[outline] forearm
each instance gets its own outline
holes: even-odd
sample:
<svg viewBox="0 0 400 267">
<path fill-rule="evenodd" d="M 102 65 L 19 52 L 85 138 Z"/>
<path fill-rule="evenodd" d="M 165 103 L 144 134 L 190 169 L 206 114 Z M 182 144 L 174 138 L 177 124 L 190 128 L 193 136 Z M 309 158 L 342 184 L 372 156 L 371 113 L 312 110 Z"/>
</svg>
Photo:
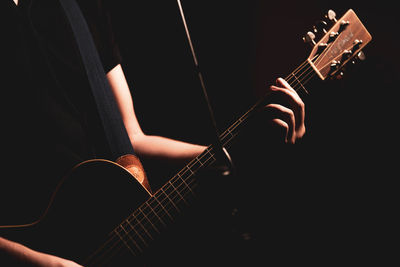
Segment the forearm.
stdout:
<svg viewBox="0 0 400 267">
<path fill-rule="evenodd" d="M 39 252 L 31 249 L 21 244 L 0 237 L 0 265 L 6 264 L 21 266 L 77 266 L 81 266 L 71 261 L 60 258 L 52 255 Z"/>
<path fill-rule="evenodd" d="M 140 157 L 145 158 L 156 159 L 161 160 L 165 160 L 176 163 L 184 163 L 189 161 L 197 156 L 203 152 L 207 148 L 201 145 L 193 144 L 164 137 L 151 135 L 146 135 L 142 134 L 140 135 L 132 136 L 131 138 L 135 151 Z"/>
</svg>

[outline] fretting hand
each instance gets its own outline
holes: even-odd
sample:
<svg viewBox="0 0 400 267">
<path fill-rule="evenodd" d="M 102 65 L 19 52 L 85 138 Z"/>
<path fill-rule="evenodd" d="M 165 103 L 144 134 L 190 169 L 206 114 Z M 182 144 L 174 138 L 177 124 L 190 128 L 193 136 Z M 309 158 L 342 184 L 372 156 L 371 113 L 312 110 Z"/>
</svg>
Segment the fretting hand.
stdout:
<svg viewBox="0 0 400 267">
<path fill-rule="evenodd" d="M 296 141 L 304 136 L 306 130 L 304 122 L 305 122 L 305 104 L 295 90 L 282 78 L 278 78 L 275 85 L 270 86 L 267 91 L 271 94 L 268 97 L 273 100 L 264 106 L 264 114 L 273 127 L 281 129 L 283 133 L 285 143 L 294 144 Z"/>
</svg>

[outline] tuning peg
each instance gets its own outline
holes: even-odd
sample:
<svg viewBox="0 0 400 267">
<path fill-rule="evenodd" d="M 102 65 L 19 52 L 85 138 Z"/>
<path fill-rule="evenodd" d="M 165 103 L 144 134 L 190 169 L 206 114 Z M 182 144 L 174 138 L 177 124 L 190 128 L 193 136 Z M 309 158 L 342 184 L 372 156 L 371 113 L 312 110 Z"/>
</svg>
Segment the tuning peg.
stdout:
<svg viewBox="0 0 400 267">
<path fill-rule="evenodd" d="M 327 17 L 330 21 L 337 22 L 336 17 L 336 13 L 332 10 L 328 10 L 327 14 L 325 15 L 326 19 Z"/>
<path fill-rule="evenodd" d="M 307 43 L 309 43 L 313 46 L 317 43 L 314 41 L 315 37 L 315 34 L 309 31 L 303 38 L 303 41 Z"/>
<path fill-rule="evenodd" d="M 331 32 L 329 35 L 328 44 L 332 42 L 338 37 L 339 33 L 337 32 Z"/>
<path fill-rule="evenodd" d="M 350 23 L 351 22 L 347 21 L 342 20 L 340 24 L 340 26 L 338 31 L 339 33 L 343 32 L 349 25 Z"/>
<path fill-rule="evenodd" d="M 356 64 L 357 61 L 364 61 L 366 58 L 365 53 L 363 51 L 359 51 L 356 56 L 355 56 L 351 62 L 352 64 Z"/>
<path fill-rule="evenodd" d="M 366 58 L 365 53 L 362 51 L 361 51 L 356 55 L 358 56 L 356 56 L 358 60 L 364 61 Z"/>
<path fill-rule="evenodd" d="M 326 43 L 320 43 L 318 46 L 317 52 L 316 53 L 320 55 L 321 55 L 323 51 L 327 48 L 328 44 Z"/>
<path fill-rule="evenodd" d="M 334 60 L 332 61 L 330 66 L 332 67 L 330 68 L 337 69 L 338 69 L 340 65 L 341 62 L 339 61 Z"/>
<path fill-rule="evenodd" d="M 335 72 L 339 70 L 341 62 L 340 64 L 340 61 L 333 60 L 330 65 L 330 69 L 329 74 L 332 76 Z"/>
<path fill-rule="evenodd" d="M 343 62 L 350 58 L 353 53 L 351 50 L 344 50 L 343 52 L 341 61 Z"/>
<path fill-rule="evenodd" d="M 338 70 L 340 67 L 341 62 L 339 61 L 333 60 L 331 63 L 330 68 L 331 66 L 330 73 L 332 73 Z"/>
<path fill-rule="evenodd" d="M 361 44 L 362 46 L 363 41 L 361 40 L 356 39 L 353 44 L 353 49 L 351 50 L 356 51 L 360 48 Z"/>
<path fill-rule="evenodd" d="M 313 29 L 314 33 L 317 33 L 321 31 L 324 33 L 326 33 L 327 32 L 325 28 L 327 27 L 327 22 L 322 20 L 316 22 L 315 26 L 313 26 Z"/>
</svg>

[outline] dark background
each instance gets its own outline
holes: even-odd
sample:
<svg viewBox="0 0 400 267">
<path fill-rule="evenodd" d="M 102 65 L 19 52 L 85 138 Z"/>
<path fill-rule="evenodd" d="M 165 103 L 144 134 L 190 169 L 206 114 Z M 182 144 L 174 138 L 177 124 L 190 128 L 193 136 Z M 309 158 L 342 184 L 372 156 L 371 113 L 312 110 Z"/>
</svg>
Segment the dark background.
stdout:
<svg viewBox="0 0 400 267">
<path fill-rule="evenodd" d="M 241 213 L 241 237 L 247 234 L 247 242 L 274 246 L 274 253 L 294 253 L 306 259 L 325 254 L 325 260 L 352 255 L 354 259 L 376 259 L 377 251 L 391 252 L 387 243 L 393 234 L 388 226 L 393 224 L 392 211 L 395 201 L 395 181 L 398 176 L 393 167 L 397 161 L 397 95 L 399 72 L 397 5 L 392 1 L 264 1 L 260 0 L 232 1 L 186 1 L 182 2 L 194 45 L 220 131 L 224 130 L 252 105 L 267 86 L 272 85 L 277 77 L 284 77 L 308 57 L 310 46 L 302 42 L 302 36 L 331 9 L 335 10 L 338 18 L 350 8 L 354 10 L 374 38 L 364 50 L 367 59 L 348 71 L 340 81 L 313 82 L 308 88 L 311 93 L 303 98 L 306 105 L 306 136 L 294 146 L 279 146 L 265 142 L 250 142 L 233 151 L 233 159 L 238 171 L 239 187 L 233 189 L 227 185 L 220 188 L 220 198 L 224 198 L 230 188 L 236 195 L 234 203 Z M 110 2 L 114 26 L 124 60 L 123 67 L 133 94 L 136 113 L 145 132 L 203 144 L 212 142 L 213 131 L 196 73 L 176 1 L 130 1 L 114 0 Z M 167 178 L 177 170 L 168 168 L 160 171 Z M 147 166 L 149 174 L 153 172 L 151 163 Z M 253 138 L 247 133 L 246 138 Z"/>
</svg>

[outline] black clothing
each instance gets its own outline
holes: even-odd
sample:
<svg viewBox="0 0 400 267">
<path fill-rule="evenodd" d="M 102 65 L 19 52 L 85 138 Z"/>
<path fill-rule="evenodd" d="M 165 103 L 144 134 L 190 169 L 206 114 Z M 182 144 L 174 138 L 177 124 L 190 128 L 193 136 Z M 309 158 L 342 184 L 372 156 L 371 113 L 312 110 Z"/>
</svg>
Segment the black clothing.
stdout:
<svg viewBox="0 0 400 267">
<path fill-rule="evenodd" d="M 46 206 L 51 193 L 64 174 L 78 162 L 95 157 L 108 157 L 108 148 L 104 146 L 105 140 L 88 82 L 70 27 L 57 0 L 20 0 L 20 4 L 17 8 L 11 0 L 0 0 L 0 12 L 6 13 L 0 19 L 5 18 L 0 24 L 7 37 L 3 39 L 7 47 L 1 50 L 7 57 L 3 66 L 10 66 L 4 74 L 4 78 L 8 78 L 7 88 L 2 87 L 3 98 L 9 105 L 2 107 L 3 129 L 2 137 L 4 143 L 8 143 L 4 152 L 8 159 L 2 165 L 8 166 L 10 177 L 3 176 L 1 180 L 8 192 L 2 196 L 0 207 L 0 224 L 28 223 L 37 218 Z M 187 212 L 186 217 L 164 234 L 163 241 L 155 244 L 149 258 L 147 264 L 153 267 L 173 263 L 179 266 L 189 262 L 193 266 L 203 266 L 211 262 L 224 264 L 230 261 L 231 254 L 239 255 L 242 251 L 232 250 L 238 241 L 230 233 L 232 225 L 227 223 L 229 219 L 229 210 L 220 211 L 227 205 L 218 192 L 211 190 L 201 191 L 209 200 L 201 205 L 195 205 Z M 109 18 L 100 0 L 77 0 L 81 7 L 91 30 L 106 72 L 122 61 L 111 30 Z M 223 188 L 216 185 L 216 181 L 223 182 L 222 178 L 210 173 L 205 175 L 211 184 L 206 184 L 206 188 Z"/>
<path fill-rule="evenodd" d="M 2 178 L 3 188 L 11 188 L 0 207 L 2 212 L 8 208 L 22 214 L 29 210 L 35 218 L 39 215 L 36 207 L 37 201 L 42 210 L 50 194 L 63 175 L 76 164 L 84 160 L 97 157 L 108 158 L 109 152 L 83 65 L 69 24 L 58 1 L 52 0 L 21 0 L 17 7 L 12 0 L 2 0 L 1 5 L 1 31 L 5 34 L 2 40 L 4 46 L 1 50 L 4 65 L 6 69 L 2 74 L 2 99 L 5 104 L 1 106 L 2 126 L 3 153 L 6 158 L 2 165 L 4 171 L 11 175 Z M 102 0 L 77 0 L 89 25 L 106 73 L 121 62 L 121 58 L 111 30 L 111 22 Z M 21 198 L 33 200 L 19 203 Z M 1 223 L 9 216 L 1 217 Z M 31 205 L 36 205 L 33 210 Z M 10 203 L 14 203 L 11 208 Z"/>
</svg>

